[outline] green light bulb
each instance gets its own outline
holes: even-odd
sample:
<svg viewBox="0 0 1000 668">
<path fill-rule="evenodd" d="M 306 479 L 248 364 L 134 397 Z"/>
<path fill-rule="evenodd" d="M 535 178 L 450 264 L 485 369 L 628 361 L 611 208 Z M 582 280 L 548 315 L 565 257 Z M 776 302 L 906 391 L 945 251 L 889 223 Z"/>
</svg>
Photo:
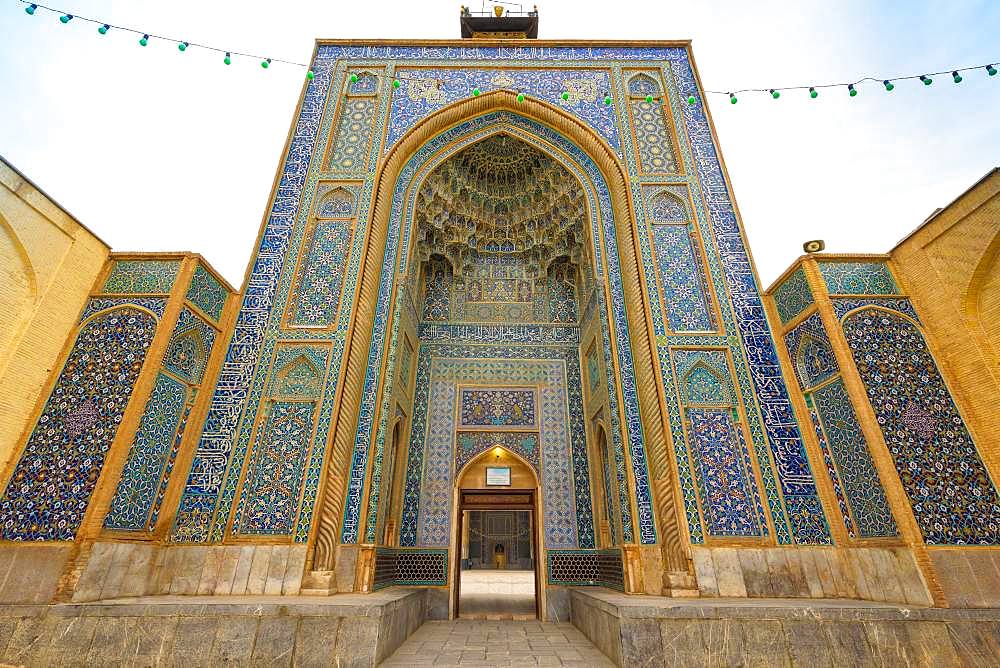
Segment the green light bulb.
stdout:
<svg viewBox="0 0 1000 668">
<path fill-rule="evenodd" d="M 612 103 L 612 97 L 609 95 L 604 97 L 604 104 L 610 106 Z"/>
<path fill-rule="evenodd" d="M 478 96 L 481 94 L 481 90 L 477 87 L 472 90 L 474 96 Z"/>
<path fill-rule="evenodd" d="M 66 24 L 73 18 L 73 16 L 68 14 L 61 15 L 59 19 L 61 23 Z"/>
<path fill-rule="evenodd" d="M 814 87 L 810 87 L 809 90 L 810 98 L 815 100 L 818 96 L 818 91 L 816 91 Z"/>
<path fill-rule="evenodd" d="M 306 78 L 311 81 L 315 78 L 315 74 L 312 70 L 308 70 L 306 74 Z"/>
<path fill-rule="evenodd" d="M 270 60 L 272 59 L 268 58 L 261 62 L 261 67 L 265 69 L 267 69 L 272 61 Z"/>
<path fill-rule="evenodd" d="M 350 77 L 350 79 L 351 83 L 355 83 L 358 81 L 358 77 L 357 74 L 353 73 L 352 73 Z"/>
<path fill-rule="evenodd" d="M 928 86 L 932 84 L 932 79 L 929 77 L 925 75 L 921 75 L 920 80 L 925 84 L 923 85 Z"/>
<path fill-rule="evenodd" d="M 986 69 L 988 73 L 988 76 L 995 76 L 997 73 L 997 69 L 994 65 L 990 64 L 991 65 L 987 65 Z"/>
<path fill-rule="evenodd" d="M 569 93 L 564 91 L 561 95 L 561 97 L 564 101 L 568 101 L 569 97 Z"/>
<path fill-rule="evenodd" d="M 890 92 L 894 89 L 894 85 L 891 81 L 887 80 L 883 81 L 886 91 Z"/>
<path fill-rule="evenodd" d="M 392 83 L 393 88 L 397 89 L 400 88 L 401 84 L 400 80 L 396 79 L 394 79 Z"/>
<path fill-rule="evenodd" d="M 693 105 L 696 103 L 696 99 L 694 95 L 687 97 L 687 101 L 689 105 Z"/>
<path fill-rule="evenodd" d="M 182 42 L 178 44 L 178 50 L 182 52 L 186 51 L 188 44 L 187 42 Z"/>
<path fill-rule="evenodd" d="M 37 4 L 32 4 L 25 8 L 25 12 L 29 15 L 34 15 L 35 12 L 37 8 Z"/>
<path fill-rule="evenodd" d="M 98 28 L 98 32 L 102 35 L 105 35 L 108 31 L 110 27 L 108 24 L 105 24 Z"/>
<path fill-rule="evenodd" d="M 952 71 L 953 77 L 953 81 L 957 84 L 962 82 L 963 78 L 957 71 Z"/>
<path fill-rule="evenodd" d="M 855 97 L 858 93 L 858 92 L 852 83 L 848 85 L 849 93 L 850 97 Z"/>
<path fill-rule="evenodd" d="M 731 104 L 737 104 L 738 100 L 738 99 L 734 94 L 730 93 L 730 100 Z"/>
<path fill-rule="evenodd" d="M 770 89 L 770 92 L 773 99 L 778 99 L 780 96 L 780 92 L 774 89 Z"/>
<path fill-rule="evenodd" d="M 224 64 L 227 65 L 231 65 L 232 60 L 230 52 L 226 52 L 226 54 L 224 60 Z"/>
<path fill-rule="evenodd" d="M 517 102 L 520 103 L 524 101 L 525 97 L 523 93 L 519 93 L 516 98 Z"/>
<path fill-rule="evenodd" d="M 144 47 L 148 45 L 149 34 L 145 34 L 139 41 L 139 44 Z"/>
<path fill-rule="evenodd" d="M 653 96 L 651 95 L 647 95 L 645 99 L 645 100 L 647 103 L 651 103 L 653 100 Z"/>
</svg>

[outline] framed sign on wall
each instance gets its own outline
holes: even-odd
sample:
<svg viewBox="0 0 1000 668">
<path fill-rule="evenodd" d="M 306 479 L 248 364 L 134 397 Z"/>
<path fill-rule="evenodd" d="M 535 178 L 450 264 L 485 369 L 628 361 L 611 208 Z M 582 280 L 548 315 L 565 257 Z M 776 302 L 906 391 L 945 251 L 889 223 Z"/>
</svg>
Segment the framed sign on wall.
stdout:
<svg viewBox="0 0 1000 668">
<path fill-rule="evenodd" d="M 486 486 L 510 486 L 511 482 L 511 471 L 510 467 L 486 467 Z"/>
</svg>

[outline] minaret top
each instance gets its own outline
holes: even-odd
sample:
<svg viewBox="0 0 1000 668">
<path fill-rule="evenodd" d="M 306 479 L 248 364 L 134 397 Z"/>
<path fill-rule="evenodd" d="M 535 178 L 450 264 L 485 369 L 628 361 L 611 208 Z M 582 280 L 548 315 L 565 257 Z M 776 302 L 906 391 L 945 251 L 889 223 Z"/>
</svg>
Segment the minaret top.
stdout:
<svg viewBox="0 0 1000 668">
<path fill-rule="evenodd" d="M 513 11 L 498 5 L 493 6 L 492 12 L 473 12 L 468 6 L 462 5 L 460 14 L 461 32 L 462 38 L 477 39 L 537 39 L 538 17 L 537 4 L 531 11 L 525 12 L 521 10 Z"/>
</svg>

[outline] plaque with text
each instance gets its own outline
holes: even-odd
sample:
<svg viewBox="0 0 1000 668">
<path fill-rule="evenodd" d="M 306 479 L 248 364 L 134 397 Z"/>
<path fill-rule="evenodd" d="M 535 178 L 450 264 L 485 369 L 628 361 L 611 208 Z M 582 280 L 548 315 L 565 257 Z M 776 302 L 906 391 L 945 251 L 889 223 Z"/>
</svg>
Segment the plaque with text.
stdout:
<svg viewBox="0 0 1000 668">
<path fill-rule="evenodd" d="M 510 467 L 486 467 L 486 486 L 509 486 L 511 483 L 511 471 Z"/>
</svg>

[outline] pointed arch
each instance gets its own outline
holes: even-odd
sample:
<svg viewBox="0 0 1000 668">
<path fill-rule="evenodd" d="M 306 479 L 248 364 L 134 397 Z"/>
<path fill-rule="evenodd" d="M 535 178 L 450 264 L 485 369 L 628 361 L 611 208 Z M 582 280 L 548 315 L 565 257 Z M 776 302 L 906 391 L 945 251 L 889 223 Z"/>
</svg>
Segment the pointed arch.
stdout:
<svg viewBox="0 0 1000 668">
<path fill-rule="evenodd" d="M 684 374 L 683 381 L 686 403 L 691 404 L 726 405 L 732 405 L 732 399 L 729 395 L 728 383 L 718 370 L 711 367 L 700 359 Z"/>
<path fill-rule="evenodd" d="M 688 567 L 681 547 L 672 488 L 674 478 L 664 435 L 662 385 L 656 381 L 656 352 L 653 346 L 652 327 L 646 316 L 649 306 L 638 256 L 639 242 L 634 220 L 634 207 L 624 167 L 607 143 L 579 120 L 552 105 L 529 97 L 518 103 L 515 92 L 500 90 L 465 99 L 444 107 L 408 131 L 380 161 L 375 184 L 376 196 L 360 266 L 361 276 L 356 297 L 355 325 L 347 337 L 342 400 L 335 419 L 332 451 L 328 456 L 327 482 L 317 527 L 314 568 L 331 568 L 346 497 L 361 498 L 361 490 L 349 486 L 346 495 L 342 491 L 349 481 L 351 460 L 364 466 L 365 457 L 352 457 L 363 392 L 367 392 L 366 373 L 370 359 L 379 359 L 372 345 L 374 334 L 372 326 L 379 301 L 380 278 L 386 260 L 391 267 L 396 258 L 386 258 L 387 242 L 397 240 L 390 228 L 396 184 L 408 161 L 434 136 L 493 112 L 505 112 L 555 131 L 575 146 L 591 161 L 606 184 L 611 219 L 603 221 L 604 231 L 614 240 L 622 300 L 629 305 L 618 311 L 619 324 L 628 323 L 627 332 L 616 331 L 618 338 L 631 337 L 629 344 L 617 346 L 617 361 L 628 366 L 623 372 L 632 377 L 626 387 L 635 392 L 633 404 L 625 408 L 625 422 L 631 426 L 628 445 L 634 464 L 644 467 L 649 462 L 648 478 L 653 482 L 639 492 L 644 518 L 656 517 L 664 545 L 664 566 L 669 570 L 684 570 Z M 371 431 L 357 440 L 362 446 L 375 440 Z M 655 529 L 650 537 L 656 539 Z"/>
<path fill-rule="evenodd" d="M 317 203 L 315 214 L 317 218 L 351 218 L 354 214 L 356 207 L 356 198 L 354 193 L 344 186 L 337 186 L 324 193 Z"/>
<path fill-rule="evenodd" d="M 315 364 L 310 360 L 306 354 L 301 354 L 292 358 L 278 371 L 275 381 L 274 396 L 314 399 L 319 398 L 322 392 L 322 374 Z"/>
<path fill-rule="evenodd" d="M 660 190 L 649 199 L 649 210 L 651 222 L 655 224 L 686 223 L 691 220 L 687 207 L 679 196 L 666 190 Z"/>
<path fill-rule="evenodd" d="M 648 74 L 642 72 L 633 75 L 628 80 L 628 88 L 630 96 L 644 96 L 651 95 L 655 97 L 659 95 L 661 90 L 659 83 L 656 79 Z"/>
</svg>

